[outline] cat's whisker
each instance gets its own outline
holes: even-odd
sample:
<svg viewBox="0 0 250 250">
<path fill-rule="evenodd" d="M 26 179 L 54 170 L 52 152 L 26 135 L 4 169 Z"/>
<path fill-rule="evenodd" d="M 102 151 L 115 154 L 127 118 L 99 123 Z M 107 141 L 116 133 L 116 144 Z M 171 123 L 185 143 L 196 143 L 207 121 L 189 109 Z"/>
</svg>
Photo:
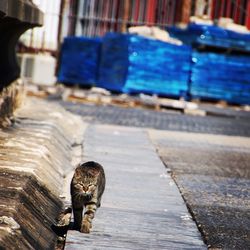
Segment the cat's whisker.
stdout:
<svg viewBox="0 0 250 250">
<path fill-rule="evenodd" d="M 75 199 L 80 202 L 81 201 L 83 196 L 82 193 L 76 193 L 74 196 Z"/>
</svg>

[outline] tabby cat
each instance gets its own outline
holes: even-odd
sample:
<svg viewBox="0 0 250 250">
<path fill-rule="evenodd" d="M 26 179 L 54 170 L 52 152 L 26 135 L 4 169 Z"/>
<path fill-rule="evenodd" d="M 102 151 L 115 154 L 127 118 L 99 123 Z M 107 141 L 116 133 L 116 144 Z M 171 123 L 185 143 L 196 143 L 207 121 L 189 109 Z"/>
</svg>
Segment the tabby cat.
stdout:
<svg viewBox="0 0 250 250">
<path fill-rule="evenodd" d="M 101 204 L 101 198 L 105 188 L 105 175 L 103 167 L 99 164 L 95 162 L 91 161 L 81 164 L 79 164 L 75 170 L 75 172 L 71 182 L 71 191 L 72 205 L 74 217 L 74 228 L 81 231 L 83 233 L 89 233 L 92 226 L 92 221 L 94 217 L 96 210 Z M 84 216 L 83 213 L 83 208 L 84 210 Z"/>
</svg>

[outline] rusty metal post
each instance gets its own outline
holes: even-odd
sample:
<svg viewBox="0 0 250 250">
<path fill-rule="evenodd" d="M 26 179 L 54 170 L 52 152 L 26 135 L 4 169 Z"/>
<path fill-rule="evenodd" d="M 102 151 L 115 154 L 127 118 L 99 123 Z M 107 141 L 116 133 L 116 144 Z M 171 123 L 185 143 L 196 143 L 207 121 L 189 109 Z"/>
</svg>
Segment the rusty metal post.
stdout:
<svg viewBox="0 0 250 250">
<path fill-rule="evenodd" d="M 179 6 L 179 13 L 180 13 L 179 17 L 177 21 L 179 23 L 185 24 L 189 23 L 190 13 L 191 15 L 191 10 L 192 0 L 184 0 L 180 1 L 182 2 Z"/>
<path fill-rule="evenodd" d="M 122 24 L 121 28 L 121 32 L 126 33 L 127 31 L 127 25 L 129 16 L 130 0 L 124 0 L 124 10 Z"/>
<path fill-rule="evenodd" d="M 69 8 L 70 6 L 69 20 L 68 35 L 70 36 L 74 36 L 75 34 L 76 24 L 77 14 L 78 4 L 79 6 L 78 1 L 74 0 L 70 0 L 70 4 Z"/>
</svg>

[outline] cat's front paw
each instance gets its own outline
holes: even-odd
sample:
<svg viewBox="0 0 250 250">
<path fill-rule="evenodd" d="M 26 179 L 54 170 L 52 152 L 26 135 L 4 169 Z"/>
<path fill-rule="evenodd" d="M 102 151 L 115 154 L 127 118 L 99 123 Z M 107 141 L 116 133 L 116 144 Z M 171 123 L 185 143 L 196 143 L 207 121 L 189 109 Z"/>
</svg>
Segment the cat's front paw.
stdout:
<svg viewBox="0 0 250 250">
<path fill-rule="evenodd" d="M 86 221 L 83 221 L 81 227 L 80 232 L 85 233 L 90 233 L 90 230 L 92 226 L 90 222 Z"/>
</svg>

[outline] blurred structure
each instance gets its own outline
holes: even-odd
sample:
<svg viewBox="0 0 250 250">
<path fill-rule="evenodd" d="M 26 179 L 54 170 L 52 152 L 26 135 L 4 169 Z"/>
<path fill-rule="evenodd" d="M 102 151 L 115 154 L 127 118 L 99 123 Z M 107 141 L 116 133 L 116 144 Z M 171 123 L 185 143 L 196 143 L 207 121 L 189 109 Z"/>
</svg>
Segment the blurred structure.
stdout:
<svg viewBox="0 0 250 250">
<path fill-rule="evenodd" d="M 61 0 L 46 1 L 44 0 L 33 0 L 33 3 L 37 5 L 44 13 L 44 25 L 39 28 L 35 28 L 26 32 L 19 40 L 18 55 L 18 60 L 21 67 L 21 76 L 26 82 L 30 82 L 41 85 L 49 85 L 54 84 L 56 80 L 55 76 L 56 60 L 56 52 L 58 48 L 57 36 L 60 17 L 60 8 Z M 36 53 L 41 52 L 38 54 Z"/>
<path fill-rule="evenodd" d="M 22 1 L 21 0 L 15 1 L 5 0 L 1 0 L 0 7 L 0 45 L 0 55 L 1 53 L 0 62 L 0 86 L 1 90 L 8 85 L 13 81 L 17 79 L 19 75 L 19 68 L 16 62 L 16 54 L 15 47 L 19 37 L 22 33 L 29 29 L 42 24 L 42 14 L 32 2 L 28 0 Z"/>
<path fill-rule="evenodd" d="M 54 1 L 46 0 L 33 0 L 33 3 L 37 5 L 37 6 L 44 14 L 44 23 L 42 27 L 32 29 L 28 31 L 20 38 L 19 49 L 20 52 L 53 52 L 57 50 L 57 40 L 58 28 L 60 16 L 60 8 L 61 0 L 52 0 Z"/>
<path fill-rule="evenodd" d="M 192 15 L 201 18 L 205 17 L 217 22 L 220 17 L 224 17 L 231 18 L 235 24 L 243 25 L 250 29 L 250 1 L 240 0 L 229 0 L 225 1 L 207 0 L 52 0 L 35 0 L 33 1 L 45 14 L 45 20 L 44 27 L 30 31 L 23 36 L 21 40 L 23 45 L 22 51 L 48 51 L 54 53 L 58 48 L 64 37 L 68 36 L 81 35 L 89 37 L 102 36 L 108 31 L 125 32 L 128 27 L 142 25 L 157 26 L 163 28 L 176 24 L 188 24 Z"/>
<path fill-rule="evenodd" d="M 20 69 L 17 63 L 16 56 L 16 45 L 19 38 L 21 34 L 27 30 L 36 26 L 41 26 L 43 21 L 43 16 L 39 9 L 29 0 L 18 0 L 14 1 L 8 0 L 1 0 L 0 5 L 0 67 L 0 126 L 4 126 L 9 124 L 14 111 L 18 105 L 20 100 L 19 96 L 20 96 L 21 89 L 19 85 L 18 79 L 20 76 Z"/>
</svg>

